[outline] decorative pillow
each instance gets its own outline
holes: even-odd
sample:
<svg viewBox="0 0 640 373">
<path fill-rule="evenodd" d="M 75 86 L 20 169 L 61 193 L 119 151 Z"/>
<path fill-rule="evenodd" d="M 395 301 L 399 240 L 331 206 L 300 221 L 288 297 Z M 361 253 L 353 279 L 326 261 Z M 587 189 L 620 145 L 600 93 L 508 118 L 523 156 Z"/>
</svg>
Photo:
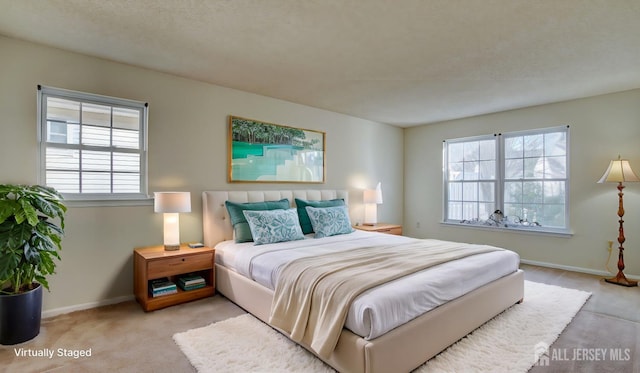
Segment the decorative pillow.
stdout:
<svg viewBox="0 0 640 373">
<path fill-rule="evenodd" d="M 230 217 L 231 223 L 234 229 L 234 238 L 237 243 L 253 241 L 250 228 L 242 211 L 249 210 L 265 210 L 286 209 L 290 209 L 290 203 L 288 199 L 283 199 L 278 201 L 253 202 L 249 203 L 239 203 L 226 201 L 225 204 Z"/>
<path fill-rule="evenodd" d="M 276 210 L 256 211 L 248 210 L 242 211 L 246 218 L 256 245 L 305 239 L 300 227 L 297 214 L 295 209 L 288 209 L 286 210 Z"/>
<path fill-rule="evenodd" d="M 308 206 L 306 208 L 312 225 L 315 232 L 315 238 L 319 238 L 342 234 L 350 233 L 354 231 L 351 224 L 346 206 L 340 206 L 321 208 L 316 208 Z"/>
<path fill-rule="evenodd" d="M 307 206 L 318 208 L 340 206 L 344 206 L 345 204 L 344 199 L 339 199 L 316 201 L 312 201 L 304 200 L 296 198 L 295 200 L 296 206 L 301 228 L 303 233 L 306 234 L 313 233 L 314 231 L 306 209 Z"/>
</svg>

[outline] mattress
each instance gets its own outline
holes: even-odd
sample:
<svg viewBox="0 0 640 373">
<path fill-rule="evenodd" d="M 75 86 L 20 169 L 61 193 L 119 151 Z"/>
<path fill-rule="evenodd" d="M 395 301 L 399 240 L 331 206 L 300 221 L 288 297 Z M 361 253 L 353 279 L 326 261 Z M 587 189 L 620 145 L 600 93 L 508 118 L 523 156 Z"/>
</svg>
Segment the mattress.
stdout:
<svg viewBox="0 0 640 373">
<path fill-rule="evenodd" d="M 470 256 L 462 259 L 438 265 L 368 290 L 357 297 L 349 309 L 345 327 L 365 339 L 373 339 L 395 328 L 436 307 L 476 289 L 481 286 L 516 271 L 519 266 L 519 256 L 511 251 L 502 249 L 497 251 Z M 283 265 L 294 259 L 362 247 L 413 242 L 413 238 L 357 230 L 353 233 L 317 239 L 309 235 L 303 240 L 257 246 L 252 243 L 236 243 L 232 241 L 224 241 L 216 245 L 216 263 L 224 266 L 273 290 L 278 279 L 279 272 Z"/>
</svg>

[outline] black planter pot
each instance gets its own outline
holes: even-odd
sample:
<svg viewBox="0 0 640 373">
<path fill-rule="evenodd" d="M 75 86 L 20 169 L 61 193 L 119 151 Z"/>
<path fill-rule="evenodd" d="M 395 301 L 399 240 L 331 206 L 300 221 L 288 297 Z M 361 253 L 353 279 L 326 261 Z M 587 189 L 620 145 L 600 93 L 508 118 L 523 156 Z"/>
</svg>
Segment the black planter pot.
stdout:
<svg viewBox="0 0 640 373">
<path fill-rule="evenodd" d="M 42 300 L 42 286 L 38 283 L 36 288 L 27 292 L 13 295 L 0 295 L 0 344 L 5 345 L 11 345 L 21 343 L 33 339 L 39 334 L 41 322 Z"/>
</svg>

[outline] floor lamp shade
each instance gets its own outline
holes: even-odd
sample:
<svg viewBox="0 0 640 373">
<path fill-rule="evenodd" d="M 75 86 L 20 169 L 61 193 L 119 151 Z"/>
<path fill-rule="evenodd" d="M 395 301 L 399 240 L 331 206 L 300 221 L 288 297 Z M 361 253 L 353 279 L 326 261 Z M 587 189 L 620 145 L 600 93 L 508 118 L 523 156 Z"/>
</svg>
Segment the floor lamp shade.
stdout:
<svg viewBox="0 0 640 373">
<path fill-rule="evenodd" d="M 624 249 L 623 244 L 626 240 L 624 235 L 623 218 L 625 212 L 623 204 L 623 191 L 624 187 L 623 182 L 638 182 L 640 179 L 633 171 L 628 160 L 619 159 L 611 161 L 608 168 L 597 183 L 614 182 L 618 183 L 617 187 L 619 199 L 618 213 L 619 219 L 619 232 L 618 241 L 619 245 L 618 268 L 618 272 L 616 276 L 605 280 L 606 282 L 625 286 L 637 286 L 637 281 L 632 281 L 627 279 L 623 272 L 625 267 L 624 260 Z"/>
<path fill-rule="evenodd" d="M 635 173 L 632 169 L 628 160 L 618 158 L 617 160 L 612 160 L 610 163 L 608 168 L 598 182 L 598 183 L 611 182 L 636 182 L 640 181 L 640 179 Z"/>
<path fill-rule="evenodd" d="M 154 195 L 154 212 L 159 213 L 163 213 L 163 224 L 164 244 L 165 250 L 178 250 L 180 246 L 179 227 L 179 213 L 191 211 L 190 192 L 156 192 Z"/>
</svg>

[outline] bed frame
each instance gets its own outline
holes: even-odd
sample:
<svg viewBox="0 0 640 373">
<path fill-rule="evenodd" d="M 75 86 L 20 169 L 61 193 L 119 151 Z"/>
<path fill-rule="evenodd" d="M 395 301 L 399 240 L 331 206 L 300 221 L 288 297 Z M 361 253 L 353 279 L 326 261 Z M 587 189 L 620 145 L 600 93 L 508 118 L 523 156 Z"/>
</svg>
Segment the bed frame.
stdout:
<svg viewBox="0 0 640 373">
<path fill-rule="evenodd" d="M 447 303 L 408 322 L 375 339 L 367 340 L 344 328 L 336 347 L 329 359 L 321 359 L 340 372 L 358 372 L 369 373 L 392 372 L 410 372 L 496 315 L 523 299 L 524 291 L 524 273 L 519 271 L 501 278 Z M 220 241 L 232 239 L 233 232 L 224 203 L 227 199 L 234 202 L 258 202 L 288 198 L 293 206 L 294 198 L 310 200 L 325 200 L 343 197 L 348 204 L 348 192 L 343 190 L 290 190 L 286 191 L 203 191 L 203 229 L 205 246 L 213 247 Z M 273 291 L 216 263 L 216 288 L 220 293 L 264 322 L 268 323 L 273 295 Z M 309 346 L 303 346 L 310 351 Z"/>
</svg>

